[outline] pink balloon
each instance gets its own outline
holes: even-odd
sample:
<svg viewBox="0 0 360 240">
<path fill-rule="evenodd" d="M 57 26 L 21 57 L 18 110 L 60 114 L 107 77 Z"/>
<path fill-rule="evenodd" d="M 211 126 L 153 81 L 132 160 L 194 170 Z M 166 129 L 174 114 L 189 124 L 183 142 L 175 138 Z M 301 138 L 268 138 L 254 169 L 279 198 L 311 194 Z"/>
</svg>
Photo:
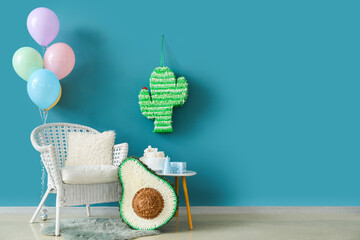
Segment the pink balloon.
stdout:
<svg viewBox="0 0 360 240">
<path fill-rule="evenodd" d="M 67 76 L 72 70 L 75 64 L 75 55 L 71 47 L 64 43 L 56 43 L 52 45 L 46 50 L 44 57 L 44 64 L 45 68 L 53 72 L 57 76 L 59 80 Z"/>
<path fill-rule="evenodd" d="M 58 33 L 60 25 L 59 20 L 55 13 L 51 10 L 47 8 L 41 7 L 35 9 L 28 15 L 27 22 L 27 27 L 30 34 L 35 41 L 42 46 L 46 46 L 54 40 Z"/>
</svg>

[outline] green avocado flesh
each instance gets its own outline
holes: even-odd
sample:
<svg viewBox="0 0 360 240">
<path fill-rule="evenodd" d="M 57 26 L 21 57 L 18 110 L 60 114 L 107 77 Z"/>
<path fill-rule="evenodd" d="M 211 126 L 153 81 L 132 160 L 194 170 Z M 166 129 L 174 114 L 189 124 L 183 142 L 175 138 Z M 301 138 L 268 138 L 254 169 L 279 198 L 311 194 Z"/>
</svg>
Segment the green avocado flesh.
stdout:
<svg viewBox="0 0 360 240">
<path fill-rule="evenodd" d="M 173 187 L 164 179 L 158 176 L 150 170 L 140 161 L 134 158 L 128 158 L 122 162 L 119 169 L 119 174 L 123 189 L 120 205 L 120 214 L 123 220 L 131 227 L 138 230 L 153 230 L 167 223 L 174 215 L 176 211 L 178 203 L 177 196 Z"/>
</svg>

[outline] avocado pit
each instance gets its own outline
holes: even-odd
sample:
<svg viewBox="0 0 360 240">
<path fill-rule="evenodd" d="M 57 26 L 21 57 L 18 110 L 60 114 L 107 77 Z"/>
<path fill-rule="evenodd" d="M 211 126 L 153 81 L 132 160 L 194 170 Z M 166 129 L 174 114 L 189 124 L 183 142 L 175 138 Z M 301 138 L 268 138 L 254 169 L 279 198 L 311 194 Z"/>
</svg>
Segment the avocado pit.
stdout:
<svg viewBox="0 0 360 240">
<path fill-rule="evenodd" d="M 153 219 L 157 217 L 162 211 L 164 207 L 164 200 L 160 192 L 153 188 L 150 188 L 146 187 L 148 188 L 143 188 L 136 192 L 132 201 L 132 207 L 137 216 L 138 216 L 145 219 Z"/>
</svg>

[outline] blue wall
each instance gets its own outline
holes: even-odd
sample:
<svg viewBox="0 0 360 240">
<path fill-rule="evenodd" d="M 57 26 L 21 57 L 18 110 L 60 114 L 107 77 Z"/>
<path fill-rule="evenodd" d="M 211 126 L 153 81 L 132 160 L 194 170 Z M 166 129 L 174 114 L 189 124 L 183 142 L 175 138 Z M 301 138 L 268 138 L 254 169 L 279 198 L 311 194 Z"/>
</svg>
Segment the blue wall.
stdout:
<svg viewBox="0 0 360 240">
<path fill-rule="evenodd" d="M 14 73 L 11 63 L 12 54 L 21 46 L 30 46 L 42 51 L 26 31 L 26 19 L 29 12 L 39 6 L 49 7 L 57 13 L 61 23 L 60 32 L 55 42 L 66 42 L 74 49 L 77 59 L 72 74 L 62 80 L 63 96 L 59 103 L 49 114 L 49 122 L 73 122 L 91 126 L 99 130 L 117 130 L 117 143 L 127 141 L 130 145 L 130 154 L 140 156 L 145 148 L 150 144 L 166 151 L 174 161 L 188 161 L 188 168 L 198 171 L 198 175 L 188 179 L 191 205 L 261 206 L 267 205 L 360 205 L 359 179 L 360 112 L 360 43 L 358 1 L 297 1 L 217 1 L 131 1 L 33 1 L 8 1 L 1 9 L 0 23 L 2 34 L 0 40 L 1 91 L 0 95 L 1 115 L 0 206 L 33 206 L 38 203 L 40 191 L 40 157 L 28 141 L 31 130 L 41 123 L 38 110 L 27 96 L 26 83 Z M 174 112 L 174 134 L 152 134 L 153 122 L 141 115 L 137 101 L 138 92 L 144 86 L 148 86 L 150 73 L 160 62 L 160 33 L 166 34 L 165 63 L 179 76 L 184 75 L 190 83 L 189 98 L 185 105 Z"/>
</svg>

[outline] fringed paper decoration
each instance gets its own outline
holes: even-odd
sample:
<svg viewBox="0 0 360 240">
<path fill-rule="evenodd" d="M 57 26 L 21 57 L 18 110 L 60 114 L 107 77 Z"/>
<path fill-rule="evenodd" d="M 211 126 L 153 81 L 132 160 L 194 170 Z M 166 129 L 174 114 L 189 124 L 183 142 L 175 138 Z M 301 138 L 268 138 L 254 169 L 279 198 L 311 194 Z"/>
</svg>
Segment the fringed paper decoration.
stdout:
<svg viewBox="0 0 360 240">
<path fill-rule="evenodd" d="M 184 77 L 179 77 L 176 81 L 175 74 L 167 67 L 157 67 L 151 75 L 150 80 L 150 87 L 151 95 L 146 87 L 142 89 L 139 95 L 139 103 L 142 114 L 149 119 L 154 119 L 154 123 L 155 127 L 153 133 L 168 133 L 173 131 L 172 124 L 172 117 L 173 107 L 178 107 L 184 104 L 188 95 L 188 83 Z"/>
<path fill-rule="evenodd" d="M 164 36 L 162 33 L 161 56 L 160 67 L 157 67 L 151 75 L 150 80 L 150 94 L 146 86 L 142 89 L 139 95 L 139 103 L 142 114 L 149 119 L 154 119 L 154 123 L 155 127 L 153 133 L 168 133 L 173 132 L 172 123 L 172 117 L 173 107 L 178 107 L 184 104 L 188 95 L 188 83 L 184 77 L 179 77 L 176 81 L 175 75 L 168 67 L 164 67 Z"/>
</svg>

